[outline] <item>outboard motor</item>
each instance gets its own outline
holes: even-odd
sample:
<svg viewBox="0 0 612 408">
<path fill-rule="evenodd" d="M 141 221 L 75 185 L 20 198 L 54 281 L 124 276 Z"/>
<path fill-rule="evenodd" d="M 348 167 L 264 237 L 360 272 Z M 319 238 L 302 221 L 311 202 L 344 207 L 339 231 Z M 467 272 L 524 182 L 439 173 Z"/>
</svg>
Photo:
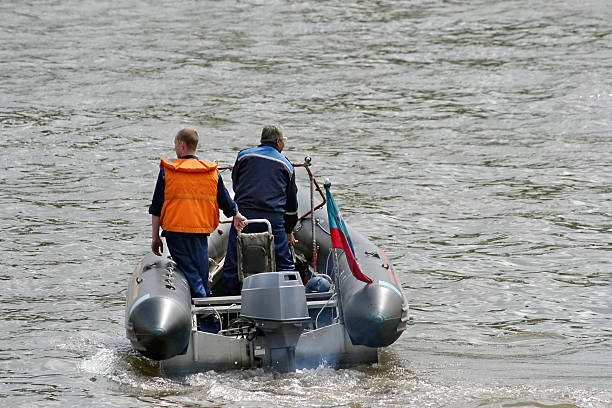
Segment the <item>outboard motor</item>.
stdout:
<svg viewBox="0 0 612 408">
<path fill-rule="evenodd" d="M 268 272 L 256 274 L 245 278 L 241 294 L 242 298 L 241 316 L 253 320 L 258 333 L 264 333 L 253 340 L 251 352 L 253 357 L 257 357 L 261 359 L 262 366 L 269 367 L 281 372 L 295 371 L 295 348 L 302 332 L 310 320 L 305 295 L 305 291 L 298 272 L 294 271 L 286 271 L 282 272 Z"/>
</svg>

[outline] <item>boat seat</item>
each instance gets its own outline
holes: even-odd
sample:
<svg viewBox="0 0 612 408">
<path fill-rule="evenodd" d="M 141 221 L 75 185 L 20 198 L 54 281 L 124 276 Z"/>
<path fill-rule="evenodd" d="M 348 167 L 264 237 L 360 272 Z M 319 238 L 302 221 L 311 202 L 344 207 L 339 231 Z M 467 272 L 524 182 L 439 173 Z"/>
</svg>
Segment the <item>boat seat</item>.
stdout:
<svg viewBox="0 0 612 408">
<path fill-rule="evenodd" d="M 262 272 L 272 272 L 276 271 L 275 255 L 274 248 L 274 238 L 271 225 L 269 221 L 265 219 L 253 219 L 248 221 L 249 224 L 256 223 L 264 223 L 267 227 L 267 231 L 262 232 L 248 233 L 238 232 L 237 237 L 237 262 L 238 276 L 241 283 L 247 277 L 254 274 Z"/>
</svg>

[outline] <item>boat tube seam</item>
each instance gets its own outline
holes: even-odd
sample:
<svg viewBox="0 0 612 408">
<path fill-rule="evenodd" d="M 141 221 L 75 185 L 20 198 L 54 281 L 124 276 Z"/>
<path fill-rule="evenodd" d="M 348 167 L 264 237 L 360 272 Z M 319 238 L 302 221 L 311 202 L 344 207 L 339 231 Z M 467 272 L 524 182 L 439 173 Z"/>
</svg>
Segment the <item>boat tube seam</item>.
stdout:
<svg viewBox="0 0 612 408">
<path fill-rule="evenodd" d="M 130 315 L 135 308 L 141 303 L 149 298 L 150 298 L 150 293 L 146 293 L 146 294 L 142 296 L 137 300 L 133 303 L 129 311 L 128 315 Z"/>
<path fill-rule="evenodd" d="M 380 280 L 379 283 L 380 287 L 381 286 L 387 287 L 391 289 L 401 297 L 403 298 L 402 294 L 401 293 L 395 286 L 390 283 L 389 282 Z"/>
</svg>

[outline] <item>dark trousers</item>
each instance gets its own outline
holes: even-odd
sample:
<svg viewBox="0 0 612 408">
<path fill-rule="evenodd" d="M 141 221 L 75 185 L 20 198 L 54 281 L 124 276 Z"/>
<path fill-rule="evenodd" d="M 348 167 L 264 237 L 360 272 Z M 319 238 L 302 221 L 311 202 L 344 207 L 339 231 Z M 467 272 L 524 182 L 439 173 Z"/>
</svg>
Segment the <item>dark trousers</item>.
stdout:
<svg viewBox="0 0 612 408">
<path fill-rule="evenodd" d="M 284 227 L 284 221 L 283 216 L 271 213 L 252 210 L 240 210 L 241 214 L 250 219 L 264 218 L 269 220 L 271 224 L 274 237 L 275 249 L 275 258 L 277 271 L 288 270 L 294 270 L 295 268 L 289 248 L 287 237 Z M 232 223 L 229 235 L 228 247 L 224 263 L 224 289 L 225 295 L 240 295 L 240 284 L 238 279 L 237 264 L 237 232 Z M 267 231 L 267 227 L 263 222 L 249 225 L 243 229 L 243 233 L 250 233 Z"/>
<path fill-rule="evenodd" d="M 191 290 L 191 296 L 195 298 L 200 297 L 207 297 L 211 295 L 210 286 L 208 281 L 209 273 L 208 248 L 207 240 L 208 234 L 194 234 L 165 231 L 164 234 L 169 252 L 179 268 L 183 273 L 187 279 Z"/>
</svg>

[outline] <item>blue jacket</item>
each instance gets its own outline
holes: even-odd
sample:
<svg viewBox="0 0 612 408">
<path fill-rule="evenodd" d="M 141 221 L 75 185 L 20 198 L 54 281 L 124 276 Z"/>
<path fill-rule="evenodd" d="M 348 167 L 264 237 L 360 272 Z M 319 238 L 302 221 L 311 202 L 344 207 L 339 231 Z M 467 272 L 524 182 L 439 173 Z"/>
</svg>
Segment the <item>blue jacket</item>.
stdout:
<svg viewBox="0 0 612 408">
<path fill-rule="evenodd" d="M 247 209 L 265 212 L 284 217 L 286 232 L 291 232 L 297 222 L 297 187 L 295 181 L 294 165 L 271 144 L 265 143 L 260 146 L 239 151 L 232 173 L 233 188 L 235 193 L 234 199 L 240 210 Z"/>
</svg>

